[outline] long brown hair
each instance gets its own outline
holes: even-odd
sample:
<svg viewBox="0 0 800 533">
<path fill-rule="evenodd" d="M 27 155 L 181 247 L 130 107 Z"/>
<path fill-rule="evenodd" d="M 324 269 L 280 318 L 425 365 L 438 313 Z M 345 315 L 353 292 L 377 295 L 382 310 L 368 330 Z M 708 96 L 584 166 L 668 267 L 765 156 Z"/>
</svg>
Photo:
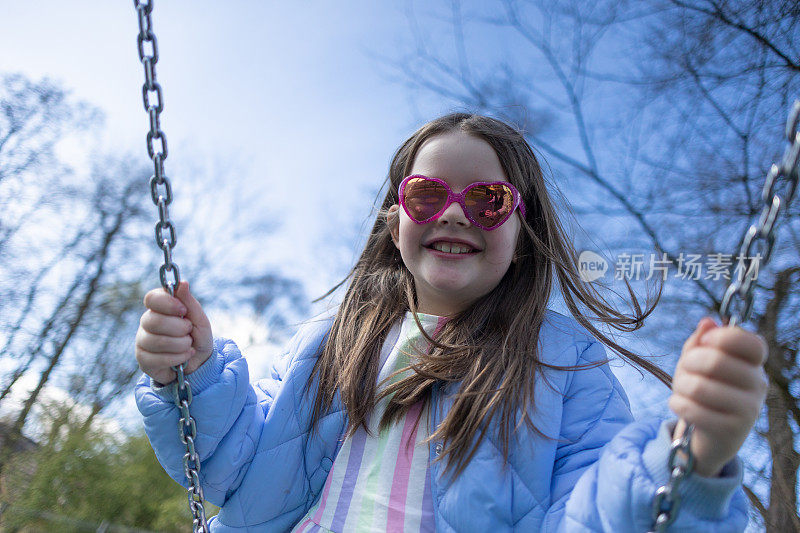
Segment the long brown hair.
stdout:
<svg viewBox="0 0 800 533">
<path fill-rule="evenodd" d="M 555 274 L 566 304 L 574 318 L 593 335 L 628 360 L 669 384 L 669 376 L 655 365 L 622 347 L 593 326 L 587 316 L 626 333 L 638 329 L 657 304 L 662 286 L 651 304 L 642 309 L 628 283 L 633 312 L 629 315 L 618 311 L 590 285 L 579 277 L 576 252 L 566 235 L 552 204 L 539 163 L 522 134 L 500 120 L 456 112 L 431 121 L 414 133 L 396 152 L 390 165 L 388 190 L 362 253 L 347 277 L 327 294 L 351 280 L 306 388 L 319 378 L 312 414 L 312 428 L 331 407 L 338 391 L 348 416 L 348 435 L 362 427 L 368 431 L 368 420 L 375 403 L 385 396 L 392 395 L 379 427 L 383 428 L 402 417 L 418 401 L 427 402 L 434 384 L 461 383 L 450 411 L 428 439 L 442 440 L 445 448 L 439 459 L 447 457 L 447 470 L 454 468 L 457 476 L 470 460 L 492 421 L 498 420 L 498 436 L 507 460 L 510 438 L 523 422 L 536 431 L 532 421 L 535 375 L 545 367 L 569 371 L 584 367 L 556 367 L 540 362 L 537 344 Z M 455 131 L 465 132 L 489 143 L 496 153 L 508 180 L 519 190 L 528 210 L 522 222 L 514 261 L 496 288 L 447 321 L 431 343 L 430 353 L 418 354 L 408 376 L 381 390 L 376 397 L 381 348 L 391 326 L 411 310 L 419 327 L 414 281 L 391 238 L 390 227 L 398 222 L 397 211 L 388 216 L 390 207 L 398 202 L 398 186 L 412 167 L 418 150 L 430 137 Z"/>
</svg>

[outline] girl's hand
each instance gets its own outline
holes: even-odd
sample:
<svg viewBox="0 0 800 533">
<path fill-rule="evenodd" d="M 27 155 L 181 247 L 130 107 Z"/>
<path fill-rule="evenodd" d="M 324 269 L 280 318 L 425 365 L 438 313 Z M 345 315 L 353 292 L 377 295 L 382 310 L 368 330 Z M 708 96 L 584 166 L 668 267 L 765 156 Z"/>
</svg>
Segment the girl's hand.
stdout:
<svg viewBox="0 0 800 533">
<path fill-rule="evenodd" d="M 135 343 L 135 355 L 140 368 L 155 381 L 161 384 L 168 384 L 176 379 L 176 374 L 171 367 L 185 362 L 184 372 L 189 375 L 206 361 L 213 351 L 213 339 L 210 324 L 199 303 L 190 293 L 188 282 L 182 281 L 178 286 L 173 297 L 163 288 L 154 289 L 145 295 L 144 304 L 148 310 L 142 315 Z"/>
<path fill-rule="evenodd" d="M 737 327 L 719 327 L 710 317 L 701 319 L 696 331 L 686 340 L 674 376 L 669 408 L 682 419 L 674 431 L 674 438 L 679 438 L 683 433 L 687 423 L 695 425 L 691 441 L 691 449 L 696 459 L 695 470 L 699 475 L 709 477 L 718 476 L 723 466 L 735 456 L 756 421 L 766 396 L 768 381 L 763 366 L 767 356 L 767 344 L 762 337 Z"/>
</svg>

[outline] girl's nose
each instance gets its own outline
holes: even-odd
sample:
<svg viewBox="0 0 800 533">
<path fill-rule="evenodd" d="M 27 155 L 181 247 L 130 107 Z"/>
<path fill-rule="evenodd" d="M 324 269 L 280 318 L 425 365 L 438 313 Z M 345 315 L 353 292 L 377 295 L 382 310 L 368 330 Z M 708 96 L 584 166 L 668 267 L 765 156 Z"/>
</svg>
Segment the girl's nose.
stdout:
<svg viewBox="0 0 800 533">
<path fill-rule="evenodd" d="M 458 202 L 452 202 L 440 216 L 437 220 L 438 223 L 444 225 L 451 224 L 466 227 L 472 224 L 471 223 L 464 213 L 464 212 L 461 206 Z"/>
</svg>

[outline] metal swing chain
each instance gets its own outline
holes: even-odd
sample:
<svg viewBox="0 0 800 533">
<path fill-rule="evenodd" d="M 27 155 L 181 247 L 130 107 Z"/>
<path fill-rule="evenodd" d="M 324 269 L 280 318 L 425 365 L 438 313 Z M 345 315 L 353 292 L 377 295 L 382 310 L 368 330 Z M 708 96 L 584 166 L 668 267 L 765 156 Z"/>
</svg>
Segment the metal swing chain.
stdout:
<svg viewBox="0 0 800 533">
<path fill-rule="evenodd" d="M 753 305 L 753 293 L 759 268 L 768 265 L 775 242 L 775 228 L 780 210 L 788 208 L 796 192 L 800 173 L 798 166 L 800 162 L 800 101 L 795 101 L 788 118 L 785 133 L 789 145 L 785 151 L 780 165 L 772 164 L 762 191 L 763 206 L 757 223 L 751 225 L 743 237 L 738 259 L 740 263 L 736 270 L 737 274 L 726 289 L 719 311 L 723 324 L 734 326 L 749 320 Z M 680 503 L 679 486 L 692 471 L 694 464 L 694 457 L 690 449 L 693 426 L 689 425 L 681 438 L 674 441 L 671 447 L 668 462 L 670 477 L 666 484 L 657 490 L 653 502 L 653 532 L 662 532 L 677 519 Z M 778 191 L 782 179 L 784 189 Z"/>
<path fill-rule="evenodd" d="M 163 109 L 163 99 L 162 88 L 156 80 L 155 66 L 158 61 L 158 50 L 156 38 L 152 28 L 151 15 L 154 0 L 134 0 L 139 26 L 137 41 L 139 59 L 144 66 L 145 82 L 142 88 L 143 105 L 149 117 L 150 129 L 147 134 L 147 151 L 154 165 L 154 173 L 149 182 L 152 201 L 158 208 L 159 219 L 155 226 L 155 241 L 164 254 L 164 261 L 159 270 L 159 276 L 163 288 L 173 296 L 180 279 L 178 266 L 172 260 L 172 250 L 176 244 L 175 228 L 168 215 L 168 207 L 172 200 L 172 191 L 170 181 L 164 173 L 164 161 L 168 155 L 166 136 L 160 126 L 160 114 Z M 174 392 L 174 401 L 180 412 L 178 423 L 179 438 L 186 448 L 183 460 L 184 471 L 188 484 L 188 500 L 193 519 L 193 532 L 208 533 L 208 529 L 203 502 L 203 492 L 200 482 L 200 458 L 195 448 L 196 424 L 188 409 L 192 401 L 191 388 L 184 374 L 184 364 L 172 368 L 178 374 Z M 160 145 L 157 152 L 154 145 L 157 141 Z M 155 96 L 155 103 L 149 99 Z M 170 273 L 173 280 L 167 280 Z M 147 44 L 150 48 L 146 51 Z"/>
</svg>

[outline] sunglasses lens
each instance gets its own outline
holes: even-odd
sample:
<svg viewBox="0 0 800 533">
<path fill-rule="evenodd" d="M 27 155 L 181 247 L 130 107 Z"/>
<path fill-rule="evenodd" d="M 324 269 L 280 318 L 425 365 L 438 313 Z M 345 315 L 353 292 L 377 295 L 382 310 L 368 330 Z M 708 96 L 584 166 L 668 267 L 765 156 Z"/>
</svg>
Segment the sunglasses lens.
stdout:
<svg viewBox="0 0 800 533">
<path fill-rule="evenodd" d="M 434 181 L 420 178 L 412 178 L 405 183 L 404 190 L 404 199 L 407 210 L 410 216 L 420 222 L 429 219 L 438 213 L 446 203 L 448 198 L 448 194 L 445 188 L 440 184 Z"/>
<path fill-rule="evenodd" d="M 510 188 L 501 184 L 475 186 L 468 191 L 465 198 L 465 202 L 472 218 L 481 225 L 487 228 L 493 227 L 505 220 L 511 212 L 513 207 L 513 194 Z"/>
</svg>

